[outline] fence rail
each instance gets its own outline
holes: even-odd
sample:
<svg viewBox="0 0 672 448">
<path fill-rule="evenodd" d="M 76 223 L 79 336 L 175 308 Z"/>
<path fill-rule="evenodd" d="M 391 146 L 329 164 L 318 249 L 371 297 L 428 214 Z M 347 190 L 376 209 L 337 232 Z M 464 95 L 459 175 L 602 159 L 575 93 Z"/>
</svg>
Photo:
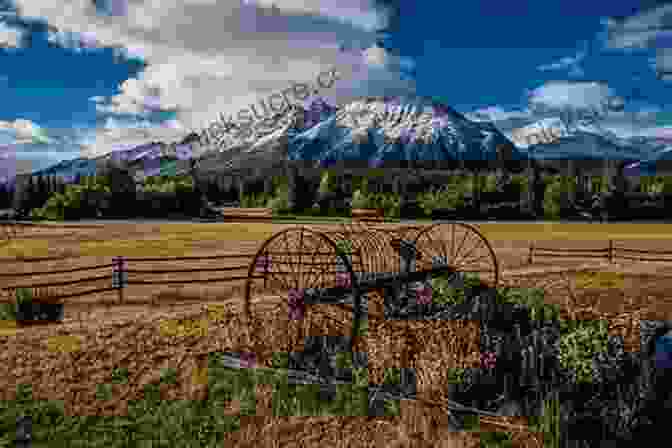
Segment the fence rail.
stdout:
<svg viewBox="0 0 672 448">
<path fill-rule="evenodd" d="M 114 291 L 118 292 L 120 304 L 124 302 L 124 289 L 131 285 L 164 285 L 206 283 L 218 283 L 243 281 L 249 278 L 247 272 L 255 254 L 246 253 L 196 257 L 171 257 L 159 258 L 155 257 L 137 258 L 115 257 L 112 263 L 66 269 L 34 272 L 10 273 L 1 273 L 0 278 L 21 278 L 25 277 L 75 273 L 112 268 L 110 274 L 85 277 L 72 280 L 46 282 L 30 284 L 26 283 L 22 284 L 3 285 L 1 290 L 9 294 L 10 302 L 16 289 L 29 289 L 35 292 L 34 296 L 36 301 L 46 299 L 50 301 L 57 301 L 94 294 Z M 128 262 L 134 263 L 164 261 L 203 260 L 213 259 L 246 259 L 247 263 L 234 266 L 224 266 L 215 268 L 172 269 L 127 269 Z M 245 271 L 245 275 L 232 275 L 224 277 L 205 279 L 161 280 L 151 281 L 128 279 L 128 274 L 158 275 L 203 272 L 226 272 Z M 51 288 L 76 285 L 103 281 L 109 281 L 111 286 L 58 295 L 52 294 Z M 263 275 L 253 275 L 252 279 L 264 278 Z"/>
<path fill-rule="evenodd" d="M 18 273 L 0 273 L 0 277 L 19 277 L 41 275 L 48 275 L 69 273 L 85 271 L 107 268 L 113 267 L 113 264 L 105 264 L 101 265 L 86 267 L 73 268 L 65 270 L 40 271 L 36 272 Z"/>
<path fill-rule="evenodd" d="M 607 259 L 610 263 L 614 263 L 617 258 L 632 261 L 672 262 L 672 251 L 639 249 L 625 248 L 617 247 L 614 240 L 609 240 L 609 245 L 605 248 L 586 249 L 568 248 L 545 248 L 536 246 L 535 242 L 530 242 L 529 250 L 527 260 L 527 264 L 533 264 L 536 258 L 602 258 Z M 633 254 L 658 255 L 659 257 L 648 257 Z M 670 258 L 661 257 L 662 256 L 670 256 Z"/>
</svg>

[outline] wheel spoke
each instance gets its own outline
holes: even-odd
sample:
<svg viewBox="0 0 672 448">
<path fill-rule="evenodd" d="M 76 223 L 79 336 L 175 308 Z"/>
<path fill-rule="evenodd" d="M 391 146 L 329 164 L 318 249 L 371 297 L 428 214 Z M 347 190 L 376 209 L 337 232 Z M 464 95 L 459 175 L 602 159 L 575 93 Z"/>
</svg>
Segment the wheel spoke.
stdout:
<svg viewBox="0 0 672 448">
<path fill-rule="evenodd" d="M 470 255 L 477 249 L 482 245 L 482 242 L 478 240 L 477 240 L 475 245 L 465 254 L 463 258 L 468 258 L 469 254 Z"/>
<path fill-rule="evenodd" d="M 464 230 L 464 235 L 460 244 L 459 248 L 453 251 L 451 257 L 451 259 L 454 259 L 457 255 L 463 246 L 465 241 L 469 234 L 469 232 L 465 231 Z"/>
<path fill-rule="evenodd" d="M 301 267 L 302 265 L 302 251 L 304 246 L 303 241 L 304 234 L 304 230 L 302 227 L 300 234 L 300 238 L 298 252 L 298 265 L 297 269 L 298 271 L 295 289 L 300 289 L 301 282 L 302 276 L 302 271 Z"/>
<path fill-rule="evenodd" d="M 459 265 L 462 266 L 472 264 L 480 260 L 486 260 L 490 258 L 489 254 L 485 254 L 475 259 L 470 259 L 466 260 L 461 264 Z"/>
</svg>

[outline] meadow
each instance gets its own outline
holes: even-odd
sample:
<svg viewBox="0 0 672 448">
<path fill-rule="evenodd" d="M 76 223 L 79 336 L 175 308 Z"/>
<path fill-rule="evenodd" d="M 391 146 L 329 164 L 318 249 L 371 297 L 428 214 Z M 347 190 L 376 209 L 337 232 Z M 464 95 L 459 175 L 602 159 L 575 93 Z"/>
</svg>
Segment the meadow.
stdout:
<svg viewBox="0 0 672 448">
<path fill-rule="evenodd" d="M 14 379 L 2 384 L 0 400 L 0 432 L 9 434 L 19 413 L 33 414 L 36 440 L 61 440 L 75 446 L 144 444 L 153 439 L 168 446 L 219 446 L 228 442 L 240 446 L 253 446 L 263 440 L 278 440 L 277 446 L 289 446 L 321 435 L 334 446 L 432 446 L 428 440 L 453 440 L 444 446 L 480 446 L 481 438 L 477 428 L 448 436 L 440 409 L 408 401 L 390 403 L 390 415 L 380 418 L 366 417 L 365 382 L 339 389 L 336 401 L 321 404 L 314 386 L 287 386 L 282 380 L 282 369 L 276 377 L 245 369 L 235 373 L 219 367 L 216 361 L 219 352 L 253 351 L 268 362 L 289 351 L 289 341 L 281 328 L 274 328 L 272 317 L 254 323 L 255 332 L 247 333 L 240 319 L 240 300 L 223 299 L 226 317 L 212 315 L 211 304 L 201 304 L 196 295 L 192 303 L 169 311 L 161 307 L 145 307 L 143 311 L 124 312 L 114 307 L 78 326 L 74 319 L 67 319 L 63 326 L 38 328 L 1 335 L 0 377 Z M 0 248 L 0 258 L 69 255 L 95 262 L 112 256 L 159 257 L 202 255 L 230 252 L 253 253 L 265 238 L 294 224 L 262 223 L 228 224 L 106 224 L 85 229 L 54 225 L 19 232 L 11 242 Z M 493 245 L 503 267 L 520 271 L 529 240 L 540 241 L 547 245 L 603 246 L 610 238 L 655 248 L 670 244 L 672 225 L 638 224 L 484 223 L 477 226 Z M 383 336 L 390 326 L 370 323 L 359 350 L 369 352 L 369 375 L 386 378 L 391 368 L 405 367 L 398 356 L 408 341 Z M 456 321 L 444 330 L 465 336 L 451 359 L 471 358 L 473 334 Z M 190 320 L 212 322 L 183 333 L 164 331 L 168 322 Z M 52 263 L 4 263 L 4 272 L 25 272 L 44 269 Z M 518 284 L 524 290 L 537 286 L 553 275 L 543 273 L 543 269 Z M 330 320 L 316 320 L 320 333 L 348 333 Z M 503 426 L 481 421 L 482 431 L 507 431 Z M 613 281 L 602 288 L 612 297 L 616 297 Z M 347 432 L 352 438 L 338 443 L 338 435 Z M 529 436 L 526 443 L 512 446 L 537 446 Z M 629 284 L 630 294 L 639 292 L 637 284 Z M 424 369 L 437 370 L 426 358 Z M 585 283 L 593 280 L 578 276 L 576 281 Z M 632 268 L 614 266 L 619 273 Z M 337 316 L 347 324 L 349 317 Z"/>
</svg>

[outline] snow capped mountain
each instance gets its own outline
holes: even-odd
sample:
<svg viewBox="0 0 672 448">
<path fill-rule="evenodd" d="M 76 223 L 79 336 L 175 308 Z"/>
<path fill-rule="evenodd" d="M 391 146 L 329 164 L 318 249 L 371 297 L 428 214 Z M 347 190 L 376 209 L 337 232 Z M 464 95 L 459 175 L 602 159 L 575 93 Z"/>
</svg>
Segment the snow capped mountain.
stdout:
<svg viewBox="0 0 672 448">
<path fill-rule="evenodd" d="M 100 173 L 102 169 L 112 163 L 126 168 L 135 174 L 138 180 L 144 177 L 162 174 L 173 175 L 185 172 L 188 165 L 187 161 L 191 156 L 191 147 L 174 143 L 152 142 L 135 147 L 127 148 L 116 151 L 94 158 L 78 158 L 61 162 L 42 170 L 35 171 L 32 175 L 55 176 L 62 177 L 71 182 L 77 175 L 84 176 L 92 176 Z"/>
<path fill-rule="evenodd" d="M 190 165 L 188 159 L 197 159 L 199 171 L 208 172 L 275 166 L 285 161 L 304 162 L 307 166 L 328 167 L 340 162 L 374 167 L 403 165 L 407 162 L 438 161 L 440 166 L 455 166 L 456 162 L 486 161 L 505 160 L 511 169 L 521 168 L 528 158 L 539 160 L 585 159 L 650 160 L 668 147 L 653 138 L 619 138 L 595 124 L 582 123 L 569 128 L 558 118 L 547 118 L 504 134 L 490 122 L 470 120 L 450 107 L 422 97 L 365 97 L 337 107 L 318 97 L 301 105 L 293 105 L 281 113 L 270 115 L 248 125 L 225 119 L 199 134 L 193 133 L 178 142 L 168 143 L 153 142 L 112 152 L 94 159 L 77 159 L 55 165 L 41 172 L 59 175 L 84 174 L 111 162 L 122 164 L 136 174 L 136 178 L 159 174 L 188 174 Z"/>
<path fill-rule="evenodd" d="M 268 153 L 270 147 L 282 152 L 286 160 L 307 162 L 310 166 L 330 166 L 337 162 L 354 162 L 367 164 L 374 167 L 406 161 L 493 161 L 504 152 L 507 160 L 523 160 L 523 154 L 491 123 L 473 122 L 449 107 L 423 98 L 379 97 L 366 97 L 337 108 L 319 99 L 304 107 L 293 106 L 283 114 L 278 114 L 256 123 L 246 129 L 235 123 L 229 122 L 221 124 L 218 134 L 205 133 L 204 138 L 211 150 L 231 155 L 232 166 L 254 163 L 256 156 L 266 160 L 272 158 Z"/>
<path fill-rule="evenodd" d="M 640 160 L 649 157 L 653 148 L 650 142 L 644 142 L 637 140 L 618 138 L 614 133 L 602 128 L 597 124 L 578 123 L 569 127 L 559 118 L 546 118 L 512 131 L 510 137 L 518 147 L 529 153 L 532 158 L 541 160 L 589 159 Z"/>
<path fill-rule="evenodd" d="M 546 118 L 520 128 L 514 129 L 508 136 L 518 147 L 525 148 L 535 145 L 541 142 L 551 143 L 563 137 L 569 137 L 571 134 L 563 122 L 558 118 Z"/>
</svg>

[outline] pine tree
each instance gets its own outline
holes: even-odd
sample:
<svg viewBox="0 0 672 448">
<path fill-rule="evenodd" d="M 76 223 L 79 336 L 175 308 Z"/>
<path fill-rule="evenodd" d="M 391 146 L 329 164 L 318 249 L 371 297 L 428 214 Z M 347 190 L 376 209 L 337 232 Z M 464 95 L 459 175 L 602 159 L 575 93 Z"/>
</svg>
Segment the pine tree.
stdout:
<svg viewBox="0 0 672 448">
<path fill-rule="evenodd" d="M 49 195 L 47 179 L 43 176 L 41 174 L 38 178 L 38 203 L 37 207 L 41 207 L 45 204 L 47 200 Z"/>
<path fill-rule="evenodd" d="M 5 209 L 9 208 L 8 186 L 3 182 L 1 183 L 0 184 L 0 209 Z"/>
</svg>

